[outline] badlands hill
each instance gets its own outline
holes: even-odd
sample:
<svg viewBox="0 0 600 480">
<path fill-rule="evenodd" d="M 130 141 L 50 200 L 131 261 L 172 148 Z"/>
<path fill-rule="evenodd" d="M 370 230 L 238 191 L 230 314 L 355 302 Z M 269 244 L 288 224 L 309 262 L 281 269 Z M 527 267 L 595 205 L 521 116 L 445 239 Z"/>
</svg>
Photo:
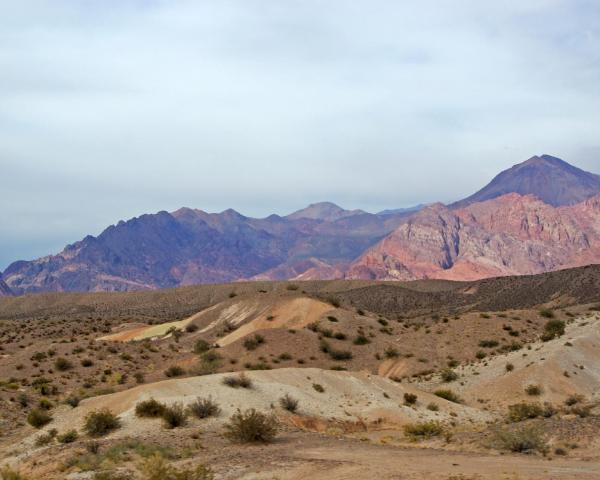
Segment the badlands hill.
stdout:
<svg viewBox="0 0 600 480">
<path fill-rule="evenodd" d="M 150 480 L 160 461 L 183 472 L 205 464 L 217 480 L 270 478 L 293 479 L 363 478 L 374 473 L 383 479 L 407 478 L 478 479 L 595 479 L 600 475 L 599 438 L 600 265 L 535 275 L 494 278 L 468 282 L 421 280 L 410 282 L 367 281 L 251 282 L 122 293 L 51 293 L 0 298 L 0 405 L 0 463 L 36 480 L 128 478 Z M 272 419 L 279 429 L 273 442 L 247 444 L 225 436 L 237 411 L 252 408 Z M 153 398 L 167 409 L 195 405 L 198 398 L 211 401 L 218 409 L 200 419 L 191 413 L 175 426 L 139 413 L 138 405 Z M 117 428 L 96 435 L 87 428 L 89 415 L 107 411 L 119 418 Z"/>
<path fill-rule="evenodd" d="M 357 210 L 346 210 L 329 202 L 317 203 L 284 217 L 275 214 L 263 219 L 248 218 L 231 209 L 217 214 L 187 208 L 138 217 L 109 227 L 97 237 L 89 236 L 65 248 L 61 253 L 30 261 L 16 261 L 3 272 L 2 279 L 15 294 L 55 291 L 130 291 L 245 280 L 394 279 L 433 278 L 467 280 L 503 275 L 532 274 L 600 262 L 600 181 L 598 176 L 578 169 L 561 160 L 546 155 L 535 157 L 500 174 L 487 186 L 473 196 L 449 206 L 438 204 L 412 209 L 388 210 L 375 214 Z"/>
</svg>

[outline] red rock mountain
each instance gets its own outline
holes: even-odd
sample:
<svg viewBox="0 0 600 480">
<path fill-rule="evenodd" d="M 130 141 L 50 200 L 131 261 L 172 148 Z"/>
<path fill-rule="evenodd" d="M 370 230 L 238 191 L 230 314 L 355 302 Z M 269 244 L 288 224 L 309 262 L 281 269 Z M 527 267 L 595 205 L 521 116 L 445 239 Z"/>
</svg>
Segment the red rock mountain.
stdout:
<svg viewBox="0 0 600 480">
<path fill-rule="evenodd" d="M 427 278 L 466 280 L 505 275 L 532 274 L 600 262 L 600 195 L 575 205 L 555 208 L 530 195 L 524 196 L 512 193 L 497 198 L 453 210 L 441 204 L 432 205 L 423 209 L 370 249 L 350 266 L 345 278 L 404 280 Z"/>
<path fill-rule="evenodd" d="M 405 210 L 386 210 L 377 215 L 358 210 L 345 210 L 329 202 L 317 203 L 284 217 L 273 215 L 263 219 L 248 218 L 231 209 L 215 214 L 187 208 L 138 217 L 109 227 L 97 237 L 89 236 L 65 248 L 61 253 L 30 261 L 19 261 L 10 265 L 2 275 L 0 295 L 55 291 L 117 291 L 162 288 L 201 283 L 228 282 L 245 279 L 296 279 L 301 280 L 339 278 L 408 279 L 427 278 L 472 279 L 501 275 L 529 274 L 600 262 L 600 177 L 576 168 L 556 158 L 545 155 L 532 158 L 503 172 L 477 193 L 448 207 L 440 204 Z"/>
</svg>

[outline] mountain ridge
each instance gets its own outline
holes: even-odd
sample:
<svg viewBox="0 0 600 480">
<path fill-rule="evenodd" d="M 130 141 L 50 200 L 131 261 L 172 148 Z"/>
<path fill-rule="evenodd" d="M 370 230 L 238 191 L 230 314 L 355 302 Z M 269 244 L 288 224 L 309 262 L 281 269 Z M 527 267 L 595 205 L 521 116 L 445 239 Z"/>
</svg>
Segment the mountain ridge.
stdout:
<svg viewBox="0 0 600 480">
<path fill-rule="evenodd" d="M 426 278 L 476 279 L 490 276 L 535 273 L 600 261 L 598 248 L 599 230 L 600 176 L 583 171 L 555 157 L 543 155 L 531 158 L 500 173 L 485 187 L 464 200 L 448 205 L 437 203 L 405 209 L 388 210 L 375 214 L 359 210 L 347 210 L 331 202 L 318 202 L 285 216 L 271 215 L 265 218 L 247 217 L 231 208 L 216 214 L 185 207 L 169 213 L 165 211 L 143 215 L 111 225 L 96 237 L 90 235 L 64 248 L 62 252 L 30 261 L 14 261 L 0 277 L 5 283 L 2 295 L 57 291 L 115 291 L 165 288 L 203 283 L 218 283 L 245 280 L 303 280 L 345 278 L 403 279 Z"/>
</svg>

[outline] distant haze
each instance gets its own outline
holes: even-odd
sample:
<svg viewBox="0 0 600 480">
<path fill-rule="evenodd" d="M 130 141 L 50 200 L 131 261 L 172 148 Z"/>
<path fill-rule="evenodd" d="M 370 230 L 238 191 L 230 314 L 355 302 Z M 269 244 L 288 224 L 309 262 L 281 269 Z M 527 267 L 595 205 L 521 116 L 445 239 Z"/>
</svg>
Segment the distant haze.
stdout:
<svg viewBox="0 0 600 480">
<path fill-rule="evenodd" d="M 499 172 L 534 155 L 550 153 L 584 169 L 600 174 L 600 2 L 589 0 L 541 0 L 486 2 L 480 0 L 362 1 L 229 0 L 201 1 L 121 0 L 106 1 L 1 1 L 0 7 L 0 271 L 16 259 L 29 259 L 61 250 L 63 246 L 130 216 L 187 206 L 213 212 L 233 208 L 248 216 L 282 215 L 324 199 L 348 208 L 375 211 L 437 201 L 449 202 L 473 193 Z"/>
</svg>

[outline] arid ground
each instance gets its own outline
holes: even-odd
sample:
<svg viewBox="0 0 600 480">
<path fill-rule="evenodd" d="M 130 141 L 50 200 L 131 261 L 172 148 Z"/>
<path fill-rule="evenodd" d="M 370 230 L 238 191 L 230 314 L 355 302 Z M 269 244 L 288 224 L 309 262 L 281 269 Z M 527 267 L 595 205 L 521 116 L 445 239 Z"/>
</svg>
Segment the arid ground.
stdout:
<svg viewBox="0 0 600 480">
<path fill-rule="evenodd" d="M 1 479 L 204 479 L 336 479 L 359 478 L 403 479 L 600 479 L 600 265 L 538 275 L 459 282 L 436 280 L 409 282 L 340 281 L 280 282 L 249 282 L 132 293 L 42 294 L 0 298 L 0 458 L 5 467 Z"/>
</svg>

